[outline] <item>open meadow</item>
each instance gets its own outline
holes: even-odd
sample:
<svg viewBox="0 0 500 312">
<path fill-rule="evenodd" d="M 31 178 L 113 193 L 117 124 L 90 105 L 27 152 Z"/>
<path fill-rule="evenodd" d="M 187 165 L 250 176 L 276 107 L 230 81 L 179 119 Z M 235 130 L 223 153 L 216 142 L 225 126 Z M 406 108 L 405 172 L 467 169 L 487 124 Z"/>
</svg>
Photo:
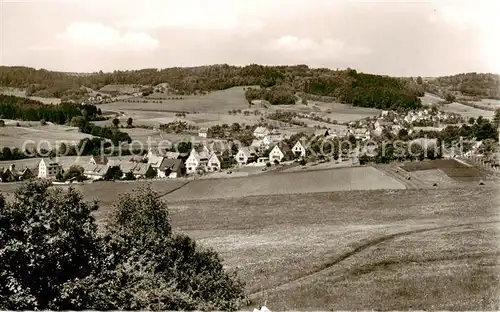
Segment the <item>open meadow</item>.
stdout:
<svg viewBox="0 0 500 312">
<path fill-rule="evenodd" d="M 0 88 L 0 94 L 8 95 L 12 96 L 23 97 L 42 102 L 42 103 L 47 104 L 60 104 L 62 99 L 58 98 L 48 98 L 33 96 L 27 96 L 25 91 L 21 89 L 17 88 L 13 88 L 3 87 L 4 88 Z"/>
<path fill-rule="evenodd" d="M 0 147 L 21 148 L 26 143 L 28 147 L 36 147 L 39 143 L 41 148 L 49 150 L 55 147 L 57 141 L 65 141 L 71 143 L 78 143 L 81 139 L 93 137 L 91 135 L 82 133 L 78 131 L 78 128 L 66 126 L 50 124 L 43 126 L 41 126 L 39 122 L 22 122 L 19 127 L 12 123 L 12 121 L 6 122 L 7 127 L 0 127 Z M 46 142 L 43 144 L 39 142 Z"/>
<path fill-rule="evenodd" d="M 439 109 L 445 112 L 451 113 L 455 113 L 463 116 L 467 118 L 473 117 L 474 118 L 481 116 L 485 118 L 492 119 L 494 115 L 494 111 L 480 109 L 465 105 L 455 102 L 447 104 L 445 104 L 441 105 Z"/>
<path fill-rule="evenodd" d="M 268 107 L 249 107 L 244 94 L 244 87 L 235 87 L 224 90 L 210 92 L 205 95 L 171 96 L 160 99 L 152 97 L 141 97 L 99 105 L 103 112 L 117 115 L 123 125 L 130 116 L 136 125 L 154 126 L 180 120 L 201 127 L 208 127 L 225 123 L 256 124 L 264 114 L 280 110 L 306 114 L 314 113 L 315 115 L 325 119 L 335 120 L 340 123 L 357 120 L 367 117 L 377 116 L 381 110 L 369 108 L 351 106 L 346 104 L 312 101 L 307 105 L 298 104 L 294 105 L 268 105 Z M 331 126 L 331 124 L 305 119 L 299 119 L 311 127 L 318 126 Z M 247 110 L 251 113 L 245 116 L 242 112 L 235 114 L 229 114 L 228 111 Z M 181 112 L 186 112 L 186 117 L 175 116 Z M 97 123 L 100 124 L 110 124 L 111 120 Z M 258 114 L 254 114 L 256 110 Z"/>
<path fill-rule="evenodd" d="M 246 282 L 253 306 L 265 304 L 272 310 L 320 310 L 359 309 L 392 310 L 425 309 L 463 310 L 500 308 L 498 299 L 499 283 L 498 275 L 500 250 L 498 242 L 500 201 L 498 188 L 474 188 L 459 189 L 384 190 L 257 196 L 230 199 L 179 201 L 169 201 L 175 230 L 188 233 L 198 239 L 199 244 L 215 248 L 223 257 L 228 268 L 237 271 Z"/>
<path fill-rule="evenodd" d="M 341 168 L 329 170 L 315 171 L 260 174 L 242 178 L 220 179 L 211 179 L 195 180 L 188 185 L 166 196 L 167 200 L 233 198 L 256 195 L 291 194 L 296 193 L 327 192 L 357 190 L 384 189 L 405 189 L 404 185 L 390 177 L 384 175 L 379 171 L 371 167 L 359 167 L 357 168 Z"/>
<path fill-rule="evenodd" d="M 168 202 L 174 230 L 194 237 L 201 246 L 213 248 L 220 253 L 227 268 L 236 272 L 246 283 L 246 291 L 251 301 L 250 308 L 266 303 L 271 310 L 314 310 L 365 309 L 388 310 L 424 309 L 447 310 L 475 310 L 499 309 L 499 260 L 500 192 L 499 185 L 490 183 L 484 186 L 465 184 L 442 185 L 446 187 L 411 189 L 388 174 L 372 167 L 359 167 L 292 173 L 270 173 L 242 178 L 200 180 L 175 180 L 153 181 L 151 186 Z M 85 200 L 99 199 L 100 208 L 95 215 L 99 224 L 103 221 L 120 193 L 131 193 L 144 182 L 98 182 L 73 186 L 82 192 Z M 423 163 L 407 167 L 408 172 L 430 172 L 448 167 L 458 167 L 449 163 Z M 9 195 L 21 184 L 0 184 L 0 191 Z"/>
</svg>

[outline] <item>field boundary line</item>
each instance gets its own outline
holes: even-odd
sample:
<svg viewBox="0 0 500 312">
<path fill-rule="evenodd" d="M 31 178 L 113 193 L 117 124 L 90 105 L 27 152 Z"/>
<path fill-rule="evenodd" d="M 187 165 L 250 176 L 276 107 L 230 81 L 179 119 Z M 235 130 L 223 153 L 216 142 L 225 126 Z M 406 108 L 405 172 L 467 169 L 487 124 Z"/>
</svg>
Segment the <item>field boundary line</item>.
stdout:
<svg viewBox="0 0 500 312">
<path fill-rule="evenodd" d="M 359 244 L 357 247 L 336 257 L 331 261 L 323 265 L 319 268 L 306 275 L 293 280 L 288 281 L 275 286 L 252 293 L 247 296 L 252 300 L 259 297 L 264 292 L 272 292 L 286 288 L 313 279 L 329 270 L 334 266 L 349 258 L 350 258 L 370 248 L 382 243 L 401 237 L 409 236 L 416 234 L 435 231 L 445 229 L 450 229 L 482 224 L 489 224 L 500 223 L 500 219 L 495 221 L 483 221 L 468 223 L 456 224 L 419 229 L 401 232 L 382 236 L 364 243 Z M 341 275 L 339 278 L 345 277 L 347 275 Z"/>
<path fill-rule="evenodd" d="M 175 188 L 170 190 L 163 193 L 160 193 L 157 197 L 157 199 L 159 199 L 165 196 L 178 190 L 192 182 L 194 180 L 191 180 L 187 181 L 181 185 Z"/>
</svg>

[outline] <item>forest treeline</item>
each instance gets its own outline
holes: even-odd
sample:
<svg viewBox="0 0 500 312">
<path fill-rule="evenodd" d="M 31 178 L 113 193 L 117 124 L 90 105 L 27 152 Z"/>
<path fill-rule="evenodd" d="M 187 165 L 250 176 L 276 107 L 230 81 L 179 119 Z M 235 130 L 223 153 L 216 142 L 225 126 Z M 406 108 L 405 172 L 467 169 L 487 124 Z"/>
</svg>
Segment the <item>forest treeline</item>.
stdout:
<svg viewBox="0 0 500 312">
<path fill-rule="evenodd" d="M 71 103 L 62 103 L 58 105 L 50 105 L 31 99 L 20 97 L 0 94 L 0 119 L 19 119 L 29 121 L 38 121 L 43 120 L 59 124 L 64 124 L 69 122 L 73 117 L 82 116 L 89 120 L 98 120 L 103 119 L 101 110 L 95 106 L 90 104 L 82 105 Z"/>
<path fill-rule="evenodd" d="M 500 99 L 500 75 L 498 75 L 487 73 L 474 73 L 464 73 L 451 76 L 440 77 L 427 81 L 425 85 L 426 91 L 445 97 L 448 93 L 461 93 L 462 95 L 481 98 Z"/>
<path fill-rule="evenodd" d="M 78 75 L 24 67 L 0 67 L 0 84 L 4 86 L 23 88 L 28 91 L 28 95 L 62 97 L 72 95 L 78 96 L 87 92 L 84 86 L 97 90 L 109 84 L 117 84 L 148 85 L 153 86 L 162 83 L 168 83 L 170 92 L 183 95 L 225 89 L 237 86 L 259 86 L 269 91 L 267 97 L 273 104 L 286 104 L 294 102 L 294 94 L 299 93 L 335 97 L 338 101 L 361 106 L 382 108 L 399 107 L 413 108 L 420 105 L 418 96 L 423 95 L 423 87 L 412 80 L 408 80 L 378 75 L 359 73 L 352 69 L 341 70 L 321 69 L 312 69 L 305 65 L 285 66 L 273 66 L 251 65 L 240 67 L 225 64 L 195 67 L 156 69 L 146 69 L 130 71 L 116 71 L 109 73 L 102 72 Z"/>
</svg>

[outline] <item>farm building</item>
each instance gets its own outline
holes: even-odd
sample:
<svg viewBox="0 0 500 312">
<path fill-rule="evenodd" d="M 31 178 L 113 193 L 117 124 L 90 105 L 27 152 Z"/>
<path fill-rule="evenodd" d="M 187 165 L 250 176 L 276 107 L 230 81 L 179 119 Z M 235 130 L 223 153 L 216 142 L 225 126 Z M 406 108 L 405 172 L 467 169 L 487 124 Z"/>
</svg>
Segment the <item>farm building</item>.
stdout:
<svg viewBox="0 0 500 312">
<path fill-rule="evenodd" d="M 55 178 L 58 174 L 62 172 L 62 166 L 60 165 L 56 162 L 51 162 L 47 160 L 43 159 L 39 162 L 38 169 L 38 178 L 49 179 Z"/>
<path fill-rule="evenodd" d="M 182 177 L 185 173 L 186 169 L 182 160 L 178 159 L 174 159 L 164 158 L 158 170 L 157 174 L 158 178 L 177 178 Z"/>
</svg>

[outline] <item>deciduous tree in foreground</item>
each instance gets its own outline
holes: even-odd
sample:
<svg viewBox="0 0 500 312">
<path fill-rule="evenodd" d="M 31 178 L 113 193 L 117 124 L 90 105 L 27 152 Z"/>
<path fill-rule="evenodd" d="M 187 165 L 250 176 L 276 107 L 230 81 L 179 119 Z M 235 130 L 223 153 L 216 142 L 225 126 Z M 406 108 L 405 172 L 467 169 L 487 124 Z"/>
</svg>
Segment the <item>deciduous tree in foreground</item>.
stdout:
<svg viewBox="0 0 500 312">
<path fill-rule="evenodd" d="M 84 309 L 109 310 L 236 310 L 244 300 L 243 285 L 235 276 L 224 271 L 221 260 L 214 250 L 200 248 L 189 236 L 172 233 L 167 206 L 150 187 L 141 188 L 132 195 L 122 195 L 100 233 L 92 213 L 97 209 L 97 204 L 83 202 L 81 194 L 71 188 L 65 192 L 59 188 L 52 188 L 47 182 L 33 182 L 22 187 L 17 191 L 14 200 L 8 201 L 0 196 L 0 288 L 0 309 L 20 310 L 29 309 L 79 310 Z"/>
</svg>

